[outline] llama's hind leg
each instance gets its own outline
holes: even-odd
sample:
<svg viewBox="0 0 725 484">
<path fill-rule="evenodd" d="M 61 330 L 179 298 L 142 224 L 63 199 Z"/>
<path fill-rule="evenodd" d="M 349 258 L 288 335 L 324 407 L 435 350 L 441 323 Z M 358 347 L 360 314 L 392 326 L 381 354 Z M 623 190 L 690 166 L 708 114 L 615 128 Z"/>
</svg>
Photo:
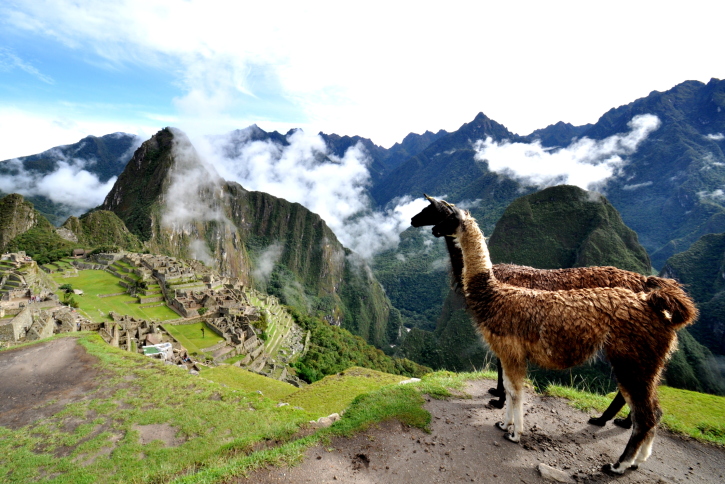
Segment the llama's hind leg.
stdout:
<svg viewBox="0 0 725 484">
<path fill-rule="evenodd" d="M 647 460 L 651 453 L 652 444 L 656 433 L 656 427 L 662 415 L 659 405 L 654 385 L 642 382 L 638 388 L 629 397 L 633 426 L 632 433 L 624 451 L 616 463 L 606 465 L 603 471 L 615 474 L 622 474 L 629 468 L 634 469 Z"/>
</svg>

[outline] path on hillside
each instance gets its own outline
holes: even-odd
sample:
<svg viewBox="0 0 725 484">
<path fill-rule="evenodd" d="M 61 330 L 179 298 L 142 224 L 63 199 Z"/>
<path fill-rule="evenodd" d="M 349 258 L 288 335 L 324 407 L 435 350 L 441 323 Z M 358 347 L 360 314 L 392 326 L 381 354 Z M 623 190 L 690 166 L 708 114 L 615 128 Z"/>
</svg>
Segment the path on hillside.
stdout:
<svg viewBox="0 0 725 484">
<path fill-rule="evenodd" d="M 466 391 L 473 399 L 429 400 L 425 407 L 433 416 L 430 434 L 406 427 L 397 422 L 386 422 L 353 437 L 336 439 L 328 446 L 317 446 L 307 451 L 304 461 L 296 467 L 267 469 L 233 482 L 238 483 L 379 483 L 413 484 L 467 482 L 524 483 L 553 482 L 542 477 L 537 469 L 540 462 L 562 471 L 573 482 L 630 484 L 635 483 L 725 483 L 725 449 L 676 436 L 664 431 L 658 432 L 650 459 L 637 471 L 630 471 L 620 477 L 612 477 L 599 472 L 603 464 L 615 461 L 624 448 L 631 431 L 610 425 L 602 428 L 586 424 L 590 415 L 570 407 L 565 400 L 527 393 L 525 407 L 525 423 L 527 430 L 519 445 L 508 442 L 494 425 L 504 412 L 487 406 L 490 396 L 486 393 L 494 381 L 476 381 L 468 384 Z"/>
</svg>

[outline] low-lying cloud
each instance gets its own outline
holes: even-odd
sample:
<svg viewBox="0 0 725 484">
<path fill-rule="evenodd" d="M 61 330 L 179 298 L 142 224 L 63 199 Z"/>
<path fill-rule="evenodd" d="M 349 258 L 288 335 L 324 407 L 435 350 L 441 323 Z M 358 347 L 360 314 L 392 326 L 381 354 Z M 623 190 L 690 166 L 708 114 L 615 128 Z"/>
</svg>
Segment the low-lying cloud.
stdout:
<svg viewBox="0 0 725 484">
<path fill-rule="evenodd" d="M 321 216 L 345 246 L 368 259 L 380 251 L 396 247 L 399 241 L 399 234 L 408 227 L 411 216 L 426 206 L 428 202 L 422 199 L 401 198 L 382 211 L 373 209 L 366 190 L 370 183 L 369 157 L 360 143 L 348 148 L 341 157 L 330 152 L 322 136 L 307 134 L 300 130 L 289 133 L 286 145 L 268 140 L 250 141 L 255 127 L 223 137 L 207 138 L 197 144 L 204 157 L 212 163 L 222 178 L 240 183 L 246 189 L 265 192 L 292 202 L 297 202 Z"/>
<path fill-rule="evenodd" d="M 496 142 L 490 138 L 478 141 L 473 145 L 477 152 L 476 161 L 487 162 L 490 170 L 515 178 L 525 184 L 542 188 L 562 184 L 575 185 L 588 190 L 601 189 L 605 181 L 618 173 L 626 163 L 626 157 L 634 153 L 642 142 L 661 125 L 658 116 L 647 114 L 634 117 L 628 124 L 630 132 L 614 135 L 602 140 L 594 140 L 585 137 L 575 141 L 567 147 L 558 149 L 544 148 L 539 141 L 528 144 L 524 143 Z"/>
<path fill-rule="evenodd" d="M 68 215 L 80 215 L 89 209 L 100 205 L 116 181 L 115 176 L 102 183 L 96 175 L 86 170 L 97 161 L 78 158 L 68 157 L 58 149 L 53 149 L 46 153 L 48 157 L 56 160 L 56 167 L 54 171 L 45 174 L 25 169 L 21 160 L 17 159 L 8 160 L 1 165 L 5 172 L 0 177 L 0 190 L 6 193 L 18 193 L 24 196 L 43 196 L 56 203 L 61 204 L 67 208 Z"/>
</svg>

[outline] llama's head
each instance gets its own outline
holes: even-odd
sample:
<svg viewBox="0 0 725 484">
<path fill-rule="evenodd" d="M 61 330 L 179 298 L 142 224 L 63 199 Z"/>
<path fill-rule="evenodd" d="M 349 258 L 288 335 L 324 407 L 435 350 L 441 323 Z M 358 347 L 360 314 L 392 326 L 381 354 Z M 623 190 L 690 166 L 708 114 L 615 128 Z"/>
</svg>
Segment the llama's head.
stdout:
<svg viewBox="0 0 725 484">
<path fill-rule="evenodd" d="M 447 202 L 439 200 L 424 194 L 425 197 L 431 204 L 411 219 L 411 226 L 415 227 L 430 226 L 434 226 L 441 222 L 447 217 L 453 213 L 454 207 Z"/>
<path fill-rule="evenodd" d="M 439 237 L 446 236 L 455 237 L 463 221 L 470 216 L 468 212 L 451 205 L 452 213 L 433 227 L 432 232 L 435 237 Z"/>
</svg>

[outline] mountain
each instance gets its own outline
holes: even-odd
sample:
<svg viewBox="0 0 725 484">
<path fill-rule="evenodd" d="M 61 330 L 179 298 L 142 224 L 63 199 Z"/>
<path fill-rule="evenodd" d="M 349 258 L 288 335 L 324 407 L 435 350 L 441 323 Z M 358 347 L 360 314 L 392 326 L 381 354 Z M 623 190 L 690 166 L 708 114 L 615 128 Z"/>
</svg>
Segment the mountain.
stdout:
<svg viewBox="0 0 725 484">
<path fill-rule="evenodd" d="M 531 192 L 530 188 L 504 174 L 491 173 L 485 163 L 475 160 L 474 142 L 488 138 L 498 142 L 529 143 L 537 141 L 547 149 L 566 148 L 582 138 L 599 141 L 632 131 L 629 123 L 638 115 L 649 114 L 657 117 L 660 126 L 640 143 L 632 154 L 623 156 L 619 168 L 602 189 L 611 203 L 620 213 L 625 223 L 638 234 L 640 242 L 649 253 L 654 267 L 661 268 L 668 257 L 684 250 L 703 234 L 725 232 L 725 154 L 725 81 L 713 79 L 706 84 L 696 81 L 686 81 L 665 92 L 654 91 L 647 96 L 605 113 L 595 124 L 576 126 L 561 122 L 524 136 L 516 135 L 481 113 L 458 130 L 438 138 L 417 155 L 411 157 L 374 184 L 370 191 L 380 206 L 401 195 L 419 196 L 424 192 L 445 197 L 455 203 L 466 200 L 479 202 L 480 210 L 473 210 L 483 228 L 490 230 L 505 206 L 517 196 Z"/>
<path fill-rule="evenodd" d="M 709 234 L 702 237 L 687 250 L 671 257 L 667 261 L 661 272 L 664 276 L 677 279 L 685 285 L 700 309 L 700 317 L 698 322 L 689 330 L 695 337 L 713 351 L 719 354 L 725 354 L 725 233 Z"/>
<path fill-rule="evenodd" d="M 70 255 L 73 245 L 56 233 L 55 228 L 41 213 L 34 209 L 33 204 L 25 200 L 21 195 L 11 194 L 0 199 L 0 249 L 4 252 L 12 252 L 23 251 L 41 265 Z"/>
<path fill-rule="evenodd" d="M 0 251 L 5 252 L 10 242 L 18 236 L 26 232 L 38 224 L 42 216 L 39 212 L 35 210 L 33 204 L 24 200 L 23 196 L 16 194 L 10 194 L 0 199 Z"/>
<path fill-rule="evenodd" d="M 522 141 L 522 138 L 512 133 L 502 125 L 479 113 L 472 121 L 461 126 L 457 131 L 440 136 L 423 150 L 402 163 L 371 188 L 371 194 L 379 206 L 383 206 L 396 197 L 407 195 L 419 197 L 424 193 L 444 195 L 451 201 L 471 200 L 485 198 L 493 203 L 503 203 L 505 207 L 515 196 L 516 191 L 520 188 L 516 182 L 504 180 L 496 174 L 489 171 L 484 164 L 475 160 L 476 153 L 472 142 L 490 137 L 494 140 Z"/>
<path fill-rule="evenodd" d="M 286 303 L 347 329 L 379 347 L 398 340 L 400 318 L 364 261 L 343 247 L 322 219 L 302 206 L 262 192 L 249 191 L 237 183 L 224 180 L 198 154 L 186 136 L 178 129 L 166 128 L 155 135 L 138 149 L 99 209 L 114 212 L 151 252 L 202 260 L 224 274 L 236 277 L 278 296 Z M 255 130 L 238 135 L 265 136 Z"/>
<path fill-rule="evenodd" d="M 4 178 L 0 185 L 0 189 L 8 193 L 15 192 L 23 194 L 27 200 L 34 204 L 35 208 L 55 225 L 60 225 L 74 211 L 67 204 L 53 196 L 52 189 L 45 190 L 39 189 L 40 184 L 44 186 L 43 180 L 64 168 L 68 170 L 68 176 L 76 175 L 79 170 L 84 170 L 96 177 L 101 184 L 119 175 L 141 141 L 137 136 L 125 133 L 115 133 L 99 137 L 89 136 L 73 144 L 55 147 L 42 153 L 4 161 L 0 161 L 0 177 Z M 5 194 L 0 190 L 0 196 Z"/>
<path fill-rule="evenodd" d="M 143 247 L 139 239 L 127 229 L 122 220 L 114 212 L 99 210 L 86 213 L 79 218 L 74 216 L 69 217 L 63 225 L 56 229 L 56 233 L 65 239 L 85 247 L 107 247 L 114 246 L 130 251 L 141 251 Z"/>
<path fill-rule="evenodd" d="M 651 273 L 650 261 L 645 249 L 639 244 L 637 234 L 624 224 L 618 212 L 604 196 L 573 186 L 559 185 L 517 199 L 509 205 L 498 222 L 489 242 L 491 256 L 494 263 L 513 263 L 544 269 L 609 265 L 647 275 Z"/>
<path fill-rule="evenodd" d="M 624 130 L 633 117 L 640 114 L 654 114 L 662 124 L 634 152 L 619 174 L 608 182 L 605 189 L 607 197 L 620 212 L 625 223 L 638 233 L 640 241 L 650 254 L 654 267 L 661 268 L 669 257 L 686 249 L 703 234 L 725 232 L 725 208 L 722 188 L 725 183 L 725 82 L 713 78 L 707 85 L 697 81 L 687 81 L 666 92 L 654 91 L 647 96 L 625 106 L 610 110 L 581 135 L 596 139 L 601 139 Z"/>
</svg>

